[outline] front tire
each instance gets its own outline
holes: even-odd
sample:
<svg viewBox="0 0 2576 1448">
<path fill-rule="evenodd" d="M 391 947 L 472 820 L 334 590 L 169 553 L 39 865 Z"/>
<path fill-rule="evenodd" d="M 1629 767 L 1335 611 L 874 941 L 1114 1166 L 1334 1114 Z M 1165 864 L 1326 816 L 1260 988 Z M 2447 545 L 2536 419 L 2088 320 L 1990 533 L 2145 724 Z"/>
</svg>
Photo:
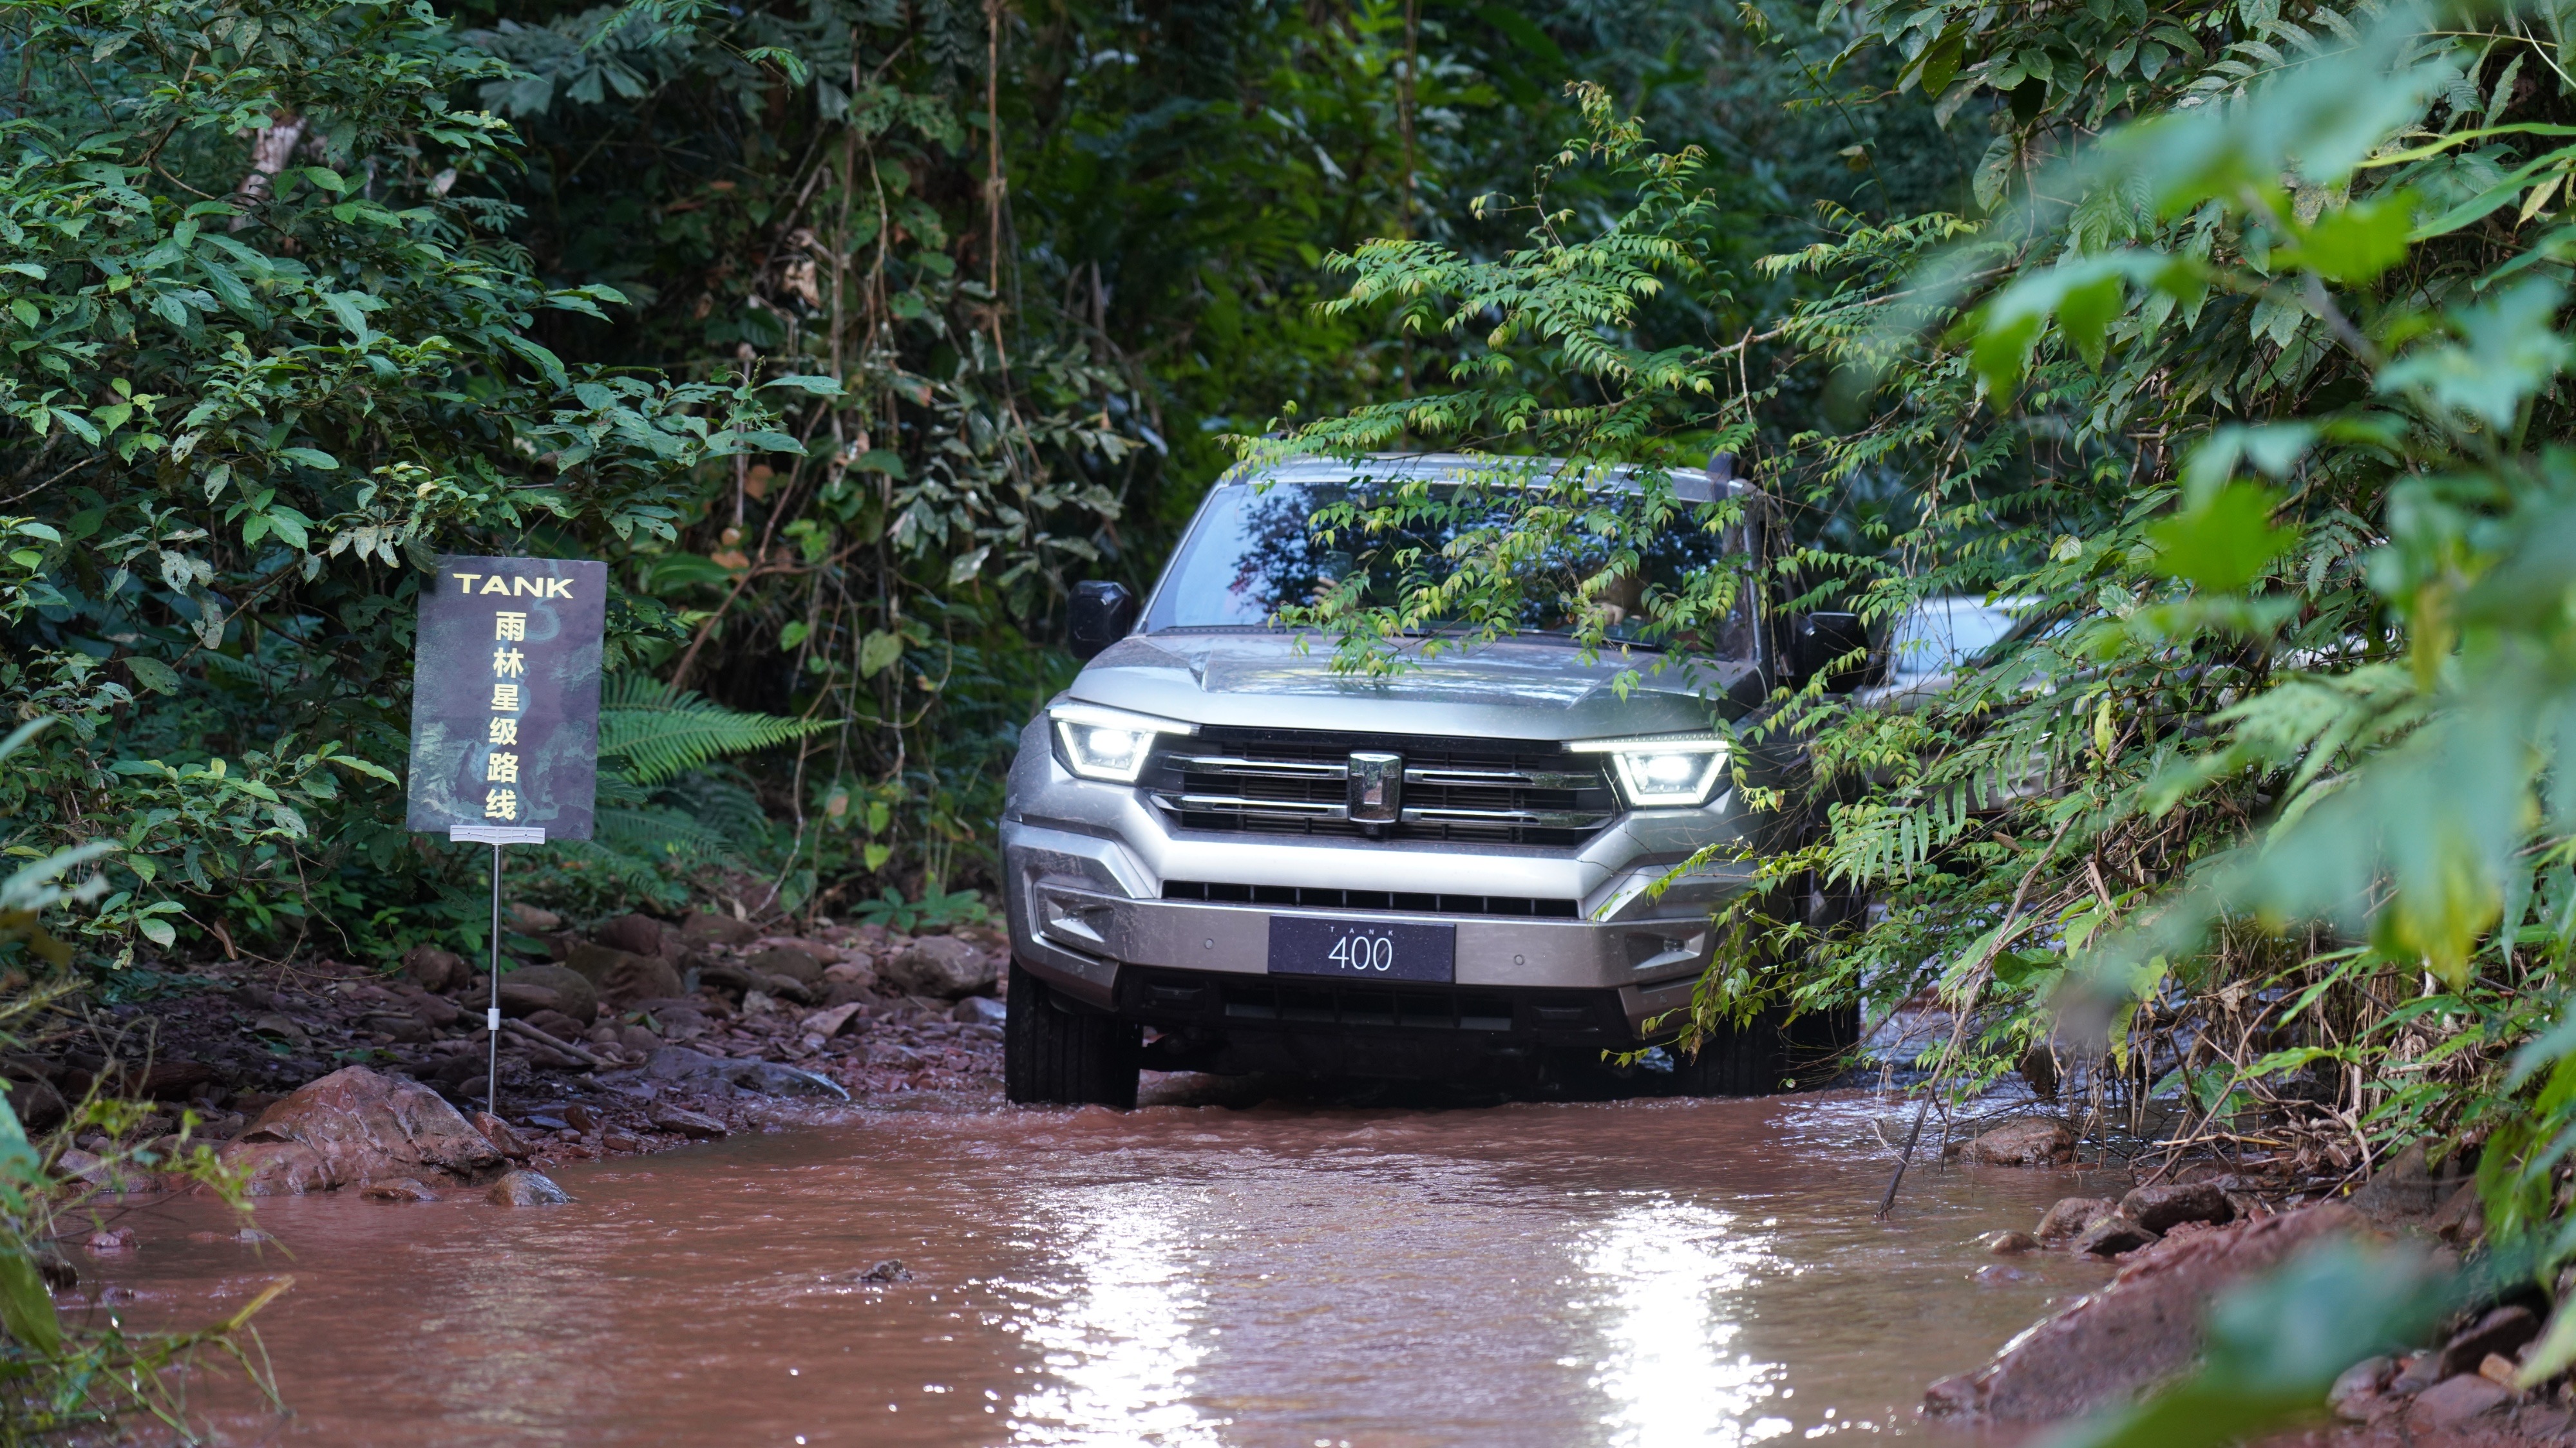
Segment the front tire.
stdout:
<svg viewBox="0 0 2576 1448">
<path fill-rule="evenodd" d="M 1010 965 L 1005 1027 L 1005 1085 L 1007 1099 L 1020 1104 L 1103 1105 L 1122 1110 L 1134 1108 L 1138 1088 L 1141 1033 L 1139 1025 L 1078 1007 L 1014 960 Z"/>
</svg>

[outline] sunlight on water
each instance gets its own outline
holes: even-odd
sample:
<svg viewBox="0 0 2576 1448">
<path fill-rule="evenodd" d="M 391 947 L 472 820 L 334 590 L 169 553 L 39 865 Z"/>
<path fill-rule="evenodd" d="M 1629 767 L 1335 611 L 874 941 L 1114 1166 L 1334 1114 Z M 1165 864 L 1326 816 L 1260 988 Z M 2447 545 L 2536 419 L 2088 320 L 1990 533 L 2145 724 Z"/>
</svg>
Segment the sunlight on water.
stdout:
<svg viewBox="0 0 2576 1448">
<path fill-rule="evenodd" d="M 1598 1293 L 1590 1305 L 1600 1324 L 1600 1357 L 1591 1385 L 1605 1397 L 1604 1440 L 1621 1448 L 1661 1448 L 1665 1445 L 1745 1445 L 1785 1434 L 1793 1427 L 1783 1418 L 1759 1413 L 1777 1394 L 1779 1369 L 1732 1350 L 1756 1271 L 1772 1265 L 1765 1237 L 1736 1230 L 1734 1214 L 1666 1200 L 1622 1208 L 1586 1235 L 1578 1259 Z"/>
<path fill-rule="evenodd" d="M 1114 1183 L 1068 1196 L 1045 1224 L 1052 1258 L 1066 1276 L 1052 1293 L 1056 1300 L 1035 1302 L 1023 1329 L 1024 1339 L 1041 1352 L 1049 1381 L 1022 1392 L 1010 1408 L 1013 1442 L 1051 1445 L 1129 1444 L 1216 1445 L 1223 1422 L 1207 1418 L 1188 1400 L 1202 1350 L 1191 1338 L 1206 1305 L 1187 1258 L 1186 1201 L 1176 1190 Z"/>
</svg>

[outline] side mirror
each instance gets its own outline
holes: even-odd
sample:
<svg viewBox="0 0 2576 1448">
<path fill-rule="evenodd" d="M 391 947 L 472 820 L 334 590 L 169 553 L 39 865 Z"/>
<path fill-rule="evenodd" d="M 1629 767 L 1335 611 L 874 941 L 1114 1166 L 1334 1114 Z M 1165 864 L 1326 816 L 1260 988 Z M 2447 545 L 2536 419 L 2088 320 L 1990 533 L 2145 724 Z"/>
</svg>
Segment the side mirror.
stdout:
<svg viewBox="0 0 2576 1448">
<path fill-rule="evenodd" d="M 1089 660 L 1132 631 L 1137 606 L 1134 598 L 1120 583 L 1105 581 L 1085 581 L 1074 586 L 1069 615 L 1068 648 L 1077 658 Z"/>
<path fill-rule="evenodd" d="M 1790 652 L 1797 679 L 1801 683 L 1820 674 L 1826 675 L 1825 689 L 1830 692 L 1846 692 L 1868 682 L 1874 661 L 1868 657 L 1869 639 L 1859 614 L 1835 612 L 1800 615 L 1791 624 Z M 1863 656 L 1859 663 L 1840 662 L 1857 652 Z"/>
</svg>

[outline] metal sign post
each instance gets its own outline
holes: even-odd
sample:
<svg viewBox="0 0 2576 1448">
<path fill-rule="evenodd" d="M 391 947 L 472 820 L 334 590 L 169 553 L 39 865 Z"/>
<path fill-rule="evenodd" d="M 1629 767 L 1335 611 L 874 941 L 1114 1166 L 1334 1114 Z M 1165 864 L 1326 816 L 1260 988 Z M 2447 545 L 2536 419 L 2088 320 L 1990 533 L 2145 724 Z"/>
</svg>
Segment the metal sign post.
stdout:
<svg viewBox="0 0 2576 1448">
<path fill-rule="evenodd" d="M 501 1029 L 502 878 L 505 846 L 591 837 L 595 799 L 599 689 L 607 578 L 604 563 L 524 558 L 445 557 L 422 594 L 416 646 L 408 828 L 491 846 L 487 1106 L 498 1114 L 497 1057 Z"/>
</svg>

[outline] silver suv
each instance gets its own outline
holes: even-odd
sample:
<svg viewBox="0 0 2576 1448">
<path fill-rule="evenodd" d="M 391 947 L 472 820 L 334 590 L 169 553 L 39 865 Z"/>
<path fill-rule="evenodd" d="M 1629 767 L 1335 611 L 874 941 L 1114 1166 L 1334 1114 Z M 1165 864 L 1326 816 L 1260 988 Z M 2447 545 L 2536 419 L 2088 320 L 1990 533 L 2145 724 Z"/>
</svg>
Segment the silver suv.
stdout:
<svg viewBox="0 0 2576 1448">
<path fill-rule="evenodd" d="M 1392 539 L 1352 557 L 1348 533 L 1310 526 L 1317 509 L 1407 484 L 1491 486 L 1492 461 L 1435 456 L 1238 470 L 1213 487 L 1141 612 L 1116 584 L 1085 583 L 1075 597 L 1072 644 L 1090 663 L 1023 733 L 1001 827 L 1013 965 L 1007 996 L 1007 1091 L 1013 1101 L 1132 1105 L 1140 1069 L 1495 1079 L 1529 1085 L 1598 1071 L 1605 1052 L 1639 1051 L 1670 1035 L 1648 1024 L 1684 1006 L 1717 948 L 1711 916 L 1753 873 L 1741 860 L 1705 866 L 1657 890 L 1675 866 L 1711 843 L 1755 846 L 1781 824 L 1746 808 L 1734 776 L 1766 762 L 1732 759 L 1726 724 L 1758 709 L 1793 657 L 1835 657 L 1855 643 L 1847 616 L 1817 615 L 1776 631 L 1747 590 L 1726 625 L 1669 663 L 1625 626 L 1645 587 L 1757 551 L 1745 539 L 1678 530 L 1596 600 L 1623 644 L 1586 662 L 1558 619 L 1532 616 L 1515 636 L 1377 678 L 1333 670 L 1331 640 L 1283 632 L 1276 614 L 1365 568 L 1379 574 L 1439 557 L 1437 537 L 1406 561 Z M 1852 1022 L 1808 1016 L 1790 1030 L 1771 1020 L 1682 1060 L 1649 1051 L 1647 1079 L 1689 1094 L 1773 1090 L 1794 1050 L 1844 1045 Z M 1705 502 L 1735 488 L 1721 459 L 1671 478 L 1681 500 Z M 1600 486 L 1613 506 L 1639 486 L 1614 476 Z M 1599 560 L 1560 557 L 1567 577 L 1597 571 Z"/>
</svg>

